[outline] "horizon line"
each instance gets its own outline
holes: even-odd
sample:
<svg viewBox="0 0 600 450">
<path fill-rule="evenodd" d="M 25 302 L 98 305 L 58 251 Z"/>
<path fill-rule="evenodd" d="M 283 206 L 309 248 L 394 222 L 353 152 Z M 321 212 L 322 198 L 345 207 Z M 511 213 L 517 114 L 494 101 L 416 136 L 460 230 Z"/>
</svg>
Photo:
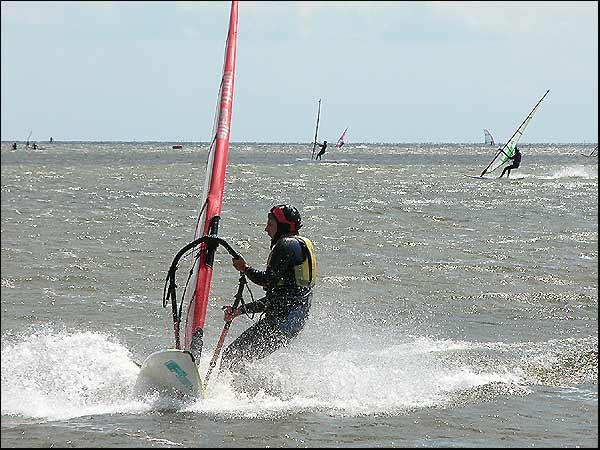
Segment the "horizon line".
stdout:
<svg viewBox="0 0 600 450">
<path fill-rule="evenodd" d="M 180 145 L 185 144 L 209 144 L 209 141 L 183 141 L 161 140 L 82 140 L 78 139 L 72 140 L 53 140 L 54 141 L 44 140 L 28 141 L 31 143 L 93 143 L 155 143 Z M 355 145 L 378 144 L 376 145 L 399 144 L 475 144 L 488 145 L 483 142 L 477 141 L 376 141 L 360 141 L 350 143 L 346 142 L 346 146 Z M 228 143 L 233 145 L 246 144 L 286 144 L 311 145 L 315 142 L 285 141 L 231 141 Z M 598 140 L 594 141 L 561 141 L 553 142 L 549 141 L 529 142 L 520 142 L 520 144 L 591 144 L 598 143 Z M 1 139 L 0 143 L 21 143 L 26 144 L 27 140 L 9 140 Z M 495 143 L 495 145 L 499 145 L 503 143 Z"/>
</svg>

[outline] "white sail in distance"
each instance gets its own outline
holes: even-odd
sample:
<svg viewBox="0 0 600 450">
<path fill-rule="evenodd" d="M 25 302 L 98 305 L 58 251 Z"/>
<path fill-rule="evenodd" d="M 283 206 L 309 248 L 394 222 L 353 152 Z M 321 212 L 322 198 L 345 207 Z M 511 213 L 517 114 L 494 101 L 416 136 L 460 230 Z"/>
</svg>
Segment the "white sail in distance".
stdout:
<svg viewBox="0 0 600 450">
<path fill-rule="evenodd" d="M 495 145 L 495 141 L 491 133 L 487 129 L 483 129 L 484 133 L 485 144 L 488 145 Z"/>
</svg>

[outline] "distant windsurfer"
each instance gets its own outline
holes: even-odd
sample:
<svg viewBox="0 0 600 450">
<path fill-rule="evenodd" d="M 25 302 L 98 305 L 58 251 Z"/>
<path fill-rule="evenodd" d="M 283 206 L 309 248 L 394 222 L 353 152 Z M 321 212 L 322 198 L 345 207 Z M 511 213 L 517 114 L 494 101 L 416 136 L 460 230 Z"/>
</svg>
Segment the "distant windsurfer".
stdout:
<svg viewBox="0 0 600 450">
<path fill-rule="evenodd" d="M 598 157 L 598 145 L 595 146 L 595 147 L 589 154 L 581 153 L 581 155 L 588 157 Z"/>
<path fill-rule="evenodd" d="M 317 155 L 316 158 L 316 160 L 321 160 L 322 155 L 325 154 L 327 146 L 327 141 L 325 140 L 323 144 L 319 144 L 317 141 L 317 144 L 321 149 Z"/>
<path fill-rule="evenodd" d="M 265 230 L 271 239 L 271 250 L 265 271 L 250 267 L 242 257 L 233 260 L 234 267 L 254 283 L 262 286 L 266 291 L 266 296 L 254 302 L 243 304 L 232 311 L 232 306 L 223 307 L 226 323 L 243 314 L 263 313 L 260 319 L 232 342 L 224 352 L 220 368 L 239 373 L 244 364 L 267 356 L 288 343 L 301 331 L 308 317 L 316 273 L 316 262 L 312 244 L 308 239 L 299 236 L 298 231 L 302 227 L 300 214 L 295 207 L 287 205 L 279 205 L 272 208 L 268 215 Z"/>
<path fill-rule="evenodd" d="M 507 174 L 507 178 L 509 178 L 512 169 L 517 169 L 520 165 L 522 156 L 520 150 L 515 145 L 515 150 L 514 154 L 508 158 L 513 161 L 511 165 L 505 167 L 499 178 L 503 177 L 505 173 Z"/>
<path fill-rule="evenodd" d="M 12 145 L 12 149 L 15 150 L 17 150 L 17 144 L 15 141 Z"/>
</svg>

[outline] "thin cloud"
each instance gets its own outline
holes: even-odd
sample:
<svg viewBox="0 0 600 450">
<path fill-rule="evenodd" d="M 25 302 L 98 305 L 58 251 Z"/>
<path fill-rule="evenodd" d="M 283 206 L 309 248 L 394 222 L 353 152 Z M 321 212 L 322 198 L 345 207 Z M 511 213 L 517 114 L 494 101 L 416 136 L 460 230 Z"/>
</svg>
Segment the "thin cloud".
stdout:
<svg viewBox="0 0 600 450">
<path fill-rule="evenodd" d="M 428 4 L 432 11 L 437 17 L 446 21 L 465 25 L 469 29 L 479 32 L 500 33 L 507 35 L 522 34 L 546 34 L 550 32 L 559 33 L 564 32 L 565 27 L 574 32 L 585 23 L 595 23 L 597 30 L 598 2 L 452 2 L 436 1 Z"/>
</svg>

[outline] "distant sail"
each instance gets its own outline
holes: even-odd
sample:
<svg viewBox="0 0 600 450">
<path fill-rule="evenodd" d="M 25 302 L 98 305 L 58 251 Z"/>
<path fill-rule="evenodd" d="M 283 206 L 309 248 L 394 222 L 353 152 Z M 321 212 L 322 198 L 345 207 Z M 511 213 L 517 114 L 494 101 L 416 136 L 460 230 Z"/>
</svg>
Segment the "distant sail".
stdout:
<svg viewBox="0 0 600 450">
<path fill-rule="evenodd" d="M 491 133 L 486 129 L 484 129 L 485 143 L 487 145 L 495 145 L 495 141 Z"/>
<path fill-rule="evenodd" d="M 546 96 L 549 92 L 549 89 L 546 92 L 538 102 L 509 140 L 504 146 L 500 148 L 492 160 L 481 174 L 481 178 L 487 173 L 493 172 L 510 160 L 514 153 L 514 150 L 537 109 Z"/>
<path fill-rule="evenodd" d="M 349 127 L 346 127 L 346 128 L 341 135 L 337 142 L 335 147 L 337 148 L 341 148 L 345 143 L 345 136 L 347 131 Z"/>
<path fill-rule="evenodd" d="M 321 99 L 319 99 L 318 104 L 318 112 L 316 122 L 315 134 L 314 139 L 311 160 L 315 158 L 315 152 L 317 144 L 318 136 L 318 131 L 320 116 L 321 103 Z"/>
</svg>

